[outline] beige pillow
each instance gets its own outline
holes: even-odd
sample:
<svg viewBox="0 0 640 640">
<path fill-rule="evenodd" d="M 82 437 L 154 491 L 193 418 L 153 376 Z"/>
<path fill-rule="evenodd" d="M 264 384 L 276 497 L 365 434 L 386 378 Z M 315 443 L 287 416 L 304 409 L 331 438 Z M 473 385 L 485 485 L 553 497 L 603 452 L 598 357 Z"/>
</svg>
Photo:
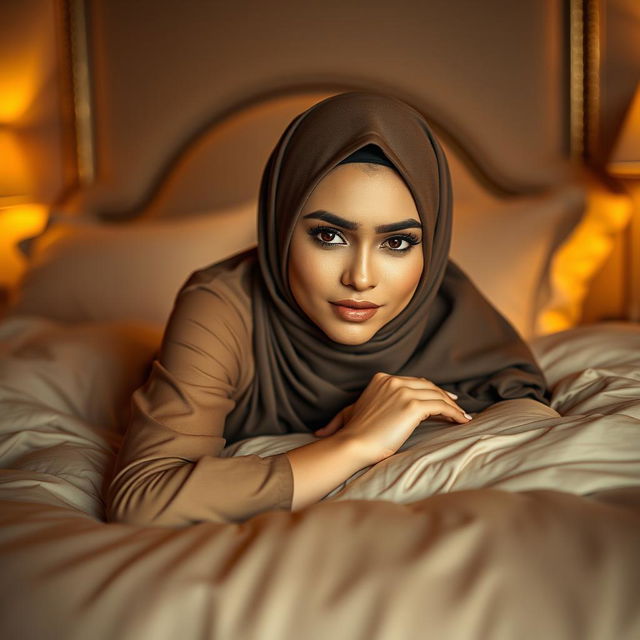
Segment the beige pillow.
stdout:
<svg viewBox="0 0 640 640">
<path fill-rule="evenodd" d="M 474 282 L 479 289 L 512 324 L 525 339 L 530 339 L 536 335 L 537 318 L 550 298 L 550 267 L 554 253 L 580 219 L 585 205 L 585 192 L 582 186 L 570 184 L 541 195 L 503 199 L 490 199 L 456 202 L 454 210 L 452 245 L 450 255 Z"/>
<path fill-rule="evenodd" d="M 155 221 L 120 223 L 103 223 L 58 219 L 43 233 L 21 247 L 31 256 L 28 266 L 12 297 L 8 314 L 33 314 L 64 321 L 111 320 L 130 320 L 165 326 L 178 290 L 192 272 L 222 258 L 247 249 L 256 243 L 255 202 L 250 202 L 216 212 Z"/>
</svg>

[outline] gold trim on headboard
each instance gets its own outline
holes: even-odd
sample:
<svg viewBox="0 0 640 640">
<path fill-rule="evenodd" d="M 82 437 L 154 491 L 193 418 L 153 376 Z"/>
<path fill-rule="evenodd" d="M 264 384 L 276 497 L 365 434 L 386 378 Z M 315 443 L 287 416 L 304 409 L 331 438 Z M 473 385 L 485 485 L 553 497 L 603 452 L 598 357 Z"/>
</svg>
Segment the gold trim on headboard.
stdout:
<svg viewBox="0 0 640 640">
<path fill-rule="evenodd" d="M 74 107 L 76 150 L 78 177 L 79 185 L 85 185 L 92 183 L 95 178 L 95 157 L 93 107 L 92 103 L 86 10 L 85 0 L 69 0 L 70 47 L 71 53 L 73 101 Z"/>
<path fill-rule="evenodd" d="M 584 136 L 585 124 L 584 101 L 584 13 L 583 0 L 570 0 L 569 40 L 570 52 L 570 139 L 570 149 L 571 157 L 574 161 L 582 162 L 584 154 Z"/>
<path fill-rule="evenodd" d="M 587 161 L 592 157 L 598 143 L 600 111 L 600 54 L 601 32 L 601 0 L 570 0 L 569 36 L 570 56 L 570 149 L 572 160 L 581 163 Z"/>
<path fill-rule="evenodd" d="M 585 25 L 584 29 L 585 47 L 585 81 L 584 85 L 585 93 L 585 143 L 584 156 L 587 162 L 592 158 L 597 148 L 599 132 L 600 110 L 600 54 L 601 32 L 601 0 L 585 0 Z"/>
</svg>

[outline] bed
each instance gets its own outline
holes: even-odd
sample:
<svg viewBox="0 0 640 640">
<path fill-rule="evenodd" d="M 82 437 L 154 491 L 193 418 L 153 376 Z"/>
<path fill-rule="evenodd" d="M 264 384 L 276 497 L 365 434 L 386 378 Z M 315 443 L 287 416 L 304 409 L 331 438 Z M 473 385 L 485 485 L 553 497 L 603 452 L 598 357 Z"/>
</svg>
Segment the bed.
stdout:
<svg viewBox="0 0 640 640">
<path fill-rule="evenodd" d="M 420 88 L 360 79 L 359 83 L 309 86 L 289 80 L 287 91 L 253 89 L 195 117 L 187 135 L 170 144 L 168 129 L 138 148 L 128 147 L 134 159 L 79 186 L 52 210 L 46 230 L 20 244 L 28 264 L 0 326 L 0 635 L 7 638 L 234 638 L 492 638 L 632 639 L 640 636 L 640 325 L 620 318 L 580 322 L 591 285 L 630 214 L 629 199 L 584 167 L 560 163 L 529 163 L 519 144 L 492 146 L 446 117 Z M 143 383 L 159 347 L 176 292 L 194 270 L 253 245 L 258 179 L 269 150 L 288 121 L 308 105 L 349 87 L 391 90 L 419 107 L 437 129 L 449 158 L 454 184 L 454 229 L 451 255 L 528 342 L 552 390 L 551 408 L 526 398 L 494 404 L 464 426 L 433 418 L 416 430 L 394 456 L 357 472 L 317 503 L 299 512 L 268 511 L 241 522 L 201 522 L 180 529 L 105 523 L 105 492 L 128 418 L 131 393 Z M 223 456 L 271 455 L 307 444 L 315 436 L 300 433 L 227 442 Z M 123 5 L 96 4 L 96 23 L 102 25 L 101 56 L 127 44 L 107 28 L 121 23 Z M 105 108 L 117 134 L 109 80 L 122 75 L 116 56 L 111 75 L 104 78 Z M 529 158 L 546 155 L 543 140 Z"/>
</svg>

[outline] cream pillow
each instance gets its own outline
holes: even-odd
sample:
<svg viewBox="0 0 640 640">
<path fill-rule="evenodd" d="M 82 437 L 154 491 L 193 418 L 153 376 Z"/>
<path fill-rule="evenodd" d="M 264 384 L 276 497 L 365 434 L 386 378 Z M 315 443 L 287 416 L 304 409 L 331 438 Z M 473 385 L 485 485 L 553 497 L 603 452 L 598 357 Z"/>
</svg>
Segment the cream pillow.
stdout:
<svg viewBox="0 0 640 640">
<path fill-rule="evenodd" d="M 8 315 L 31 314 L 66 321 L 99 321 L 130 320 L 164 326 L 172 309 L 177 291 L 193 271 L 256 244 L 256 203 L 250 202 L 212 213 L 152 221 L 119 223 L 87 222 L 59 217 L 41 234 L 21 246 L 31 260 L 12 296 Z"/>
<path fill-rule="evenodd" d="M 450 256 L 468 275 L 478 288 L 511 323 L 525 339 L 529 340 L 536 335 L 537 318 L 550 296 L 549 287 L 550 267 L 554 253 L 580 219 L 585 206 L 585 189 L 579 185 L 570 184 L 540 195 L 524 197 L 520 196 L 503 200 L 486 198 L 482 201 L 460 201 L 454 204 L 453 233 Z"/>
</svg>

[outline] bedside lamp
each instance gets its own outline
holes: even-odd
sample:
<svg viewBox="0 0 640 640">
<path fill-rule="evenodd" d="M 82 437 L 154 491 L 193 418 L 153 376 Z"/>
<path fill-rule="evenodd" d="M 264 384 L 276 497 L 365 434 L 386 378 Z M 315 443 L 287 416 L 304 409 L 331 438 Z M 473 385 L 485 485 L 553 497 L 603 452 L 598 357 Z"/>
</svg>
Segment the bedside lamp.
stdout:
<svg viewBox="0 0 640 640">
<path fill-rule="evenodd" d="M 633 199 L 634 207 L 634 212 L 629 225 L 627 238 L 628 244 L 628 283 L 629 319 L 636 322 L 640 321 L 640 83 L 638 83 L 635 93 L 624 120 L 607 166 L 607 172 L 622 183 Z"/>
<path fill-rule="evenodd" d="M 619 177 L 640 178 L 640 83 L 639 83 L 627 112 L 617 140 L 607 166 L 608 173 Z"/>
</svg>

